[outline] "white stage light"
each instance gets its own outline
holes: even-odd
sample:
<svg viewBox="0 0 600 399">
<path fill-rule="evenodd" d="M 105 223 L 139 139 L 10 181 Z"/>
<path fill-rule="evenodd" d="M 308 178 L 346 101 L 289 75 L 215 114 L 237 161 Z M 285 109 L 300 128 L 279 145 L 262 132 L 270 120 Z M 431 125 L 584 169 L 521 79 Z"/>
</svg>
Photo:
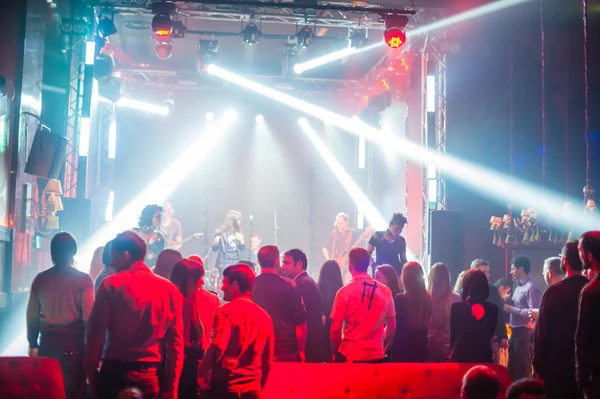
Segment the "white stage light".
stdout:
<svg viewBox="0 0 600 399">
<path fill-rule="evenodd" d="M 81 156 L 88 156 L 89 152 L 90 140 L 90 117 L 82 117 L 80 120 L 79 148 L 78 154 Z"/>
<path fill-rule="evenodd" d="M 408 140 L 399 138 L 383 130 L 374 128 L 365 123 L 348 118 L 240 76 L 213 65 L 209 69 L 209 73 L 263 95 L 304 113 L 324 121 L 328 121 L 337 127 L 359 136 L 363 135 L 366 139 L 396 153 L 402 154 L 408 159 L 427 164 L 435 164 L 437 169 L 442 171 L 475 191 L 503 204 L 509 203 L 527 208 L 533 206 L 560 216 L 564 203 L 564 195 L 551 192 L 538 186 L 533 185 L 476 164 L 469 163 L 449 155 L 443 156 Z M 566 228 L 575 228 L 579 230 L 589 230 L 596 229 L 600 224 L 600 215 L 573 215 L 556 221 Z"/>
<path fill-rule="evenodd" d="M 532 0 L 500 0 L 455 15 L 414 29 L 406 32 L 407 41 L 410 37 L 420 35 L 435 30 L 444 28 L 451 25 L 482 16 L 527 2 Z M 382 41 L 364 47 L 360 49 L 348 48 L 336 51 L 308 61 L 294 65 L 294 71 L 299 74 L 303 72 L 350 56 L 368 51 L 385 45 L 386 44 Z"/>
<path fill-rule="evenodd" d="M 116 106 L 121 107 L 130 108 L 155 114 L 166 116 L 169 114 L 169 107 L 150 103 L 142 101 L 136 100 L 126 97 L 122 97 L 116 102 Z"/>
<path fill-rule="evenodd" d="M 116 121 L 114 118 L 110 123 L 109 127 L 108 142 L 108 158 L 113 160 L 116 156 L 117 134 L 117 126 Z"/>
<path fill-rule="evenodd" d="M 208 112 L 207 114 L 206 112 L 205 119 L 208 121 L 212 121 L 214 118 L 214 114 L 212 112 Z"/>
<path fill-rule="evenodd" d="M 113 219 L 114 205 L 114 191 L 110 191 L 106 209 L 105 212 L 105 221 L 110 223 Z"/>
<path fill-rule="evenodd" d="M 95 61 L 95 54 L 96 42 L 93 40 L 86 42 L 85 59 L 85 64 L 88 65 L 93 65 Z"/>
<path fill-rule="evenodd" d="M 436 85 L 435 76 L 429 74 L 426 79 L 426 112 L 435 112 L 436 100 Z"/>
<path fill-rule="evenodd" d="M 255 121 L 257 123 L 263 123 L 264 121 L 264 116 L 260 114 L 258 114 L 257 116 L 256 114 Z"/>
</svg>

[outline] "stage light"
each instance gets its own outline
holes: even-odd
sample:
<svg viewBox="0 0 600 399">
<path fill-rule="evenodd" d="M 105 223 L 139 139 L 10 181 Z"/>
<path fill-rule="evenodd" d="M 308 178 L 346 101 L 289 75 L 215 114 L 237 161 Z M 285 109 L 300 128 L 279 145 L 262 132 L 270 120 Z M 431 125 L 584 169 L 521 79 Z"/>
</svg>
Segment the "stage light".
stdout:
<svg viewBox="0 0 600 399">
<path fill-rule="evenodd" d="M 109 127 L 108 142 L 108 159 L 115 159 L 116 155 L 117 137 L 117 126 L 116 121 L 114 118 L 110 123 Z"/>
<path fill-rule="evenodd" d="M 375 128 L 361 121 L 357 121 L 317 106 L 235 74 L 214 65 L 208 67 L 209 73 L 277 101 L 299 111 L 324 121 L 328 121 L 337 127 L 358 136 L 364 135 L 365 139 L 395 153 L 400 154 L 408 159 L 427 164 L 433 164 L 447 176 L 452 176 L 458 182 L 472 189 L 477 192 L 503 204 L 510 203 L 514 206 L 521 206 L 528 207 L 534 204 L 540 209 L 544 209 L 559 214 L 564 204 L 564 195 L 550 192 L 549 190 L 530 184 L 482 166 L 461 160 L 448 154 L 442 155 L 421 146 L 408 140 L 399 138 L 384 130 Z M 600 223 L 600 216 L 592 215 L 575 215 L 569 220 L 560 220 L 564 227 L 585 231 L 595 229 Z"/>
<path fill-rule="evenodd" d="M 162 42 L 164 41 L 158 41 L 157 44 L 156 50 L 156 54 L 159 59 L 164 60 L 169 59 L 172 55 L 172 42 L 170 41 Z"/>
<path fill-rule="evenodd" d="M 348 44 L 350 48 L 358 49 L 363 48 L 366 44 L 368 40 L 368 31 L 365 27 L 364 29 L 360 29 L 354 30 L 350 29 L 349 31 Z"/>
<path fill-rule="evenodd" d="M 207 114 L 206 112 L 205 119 L 208 121 L 212 121 L 214 118 L 214 114 L 212 112 L 208 112 Z"/>
<path fill-rule="evenodd" d="M 198 53 L 197 70 L 202 72 L 204 66 L 214 62 L 218 56 L 219 46 L 219 42 L 215 40 L 200 40 L 198 43 Z"/>
<path fill-rule="evenodd" d="M 263 123 L 264 121 L 264 116 L 260 114 L 258 114 L 257 116 L 256 114 L 255 121 L 257 123 Z"/>
<path fill-rule="evenodd" d="M 173 28 L 173 22 L 171 18 L 174 16 L 177 10 L 177 6 L 174 3 L 162 1 L 164 2 L 154 2 L 152 5 L 152 10 L 154 14 L 151 25 L 154 32 L 157 38 L 165 38 L 171 35 Z"/>
<path fill-rule="evenodd" d="M 113 35 L 117 33 L 117 30 L 113 21 L 114 20 L 104 17 L 99 20 L 97 27 L 97 32 L 100 37 L 103 38 Z"/>
<path fill-rule="evenodd" d="M 107 84 L 111 79 L 112 74 L 114 66 L 114 62 L 111 56 L 104 54 L 99 54 L 95 59 L 93 63 L 94 64 L 93 73 L 94 78 L 98 81 L 100 85 Z"/>
<path fill-rule="evenodd" d="M 150 103 L 132 99 L 127 97 L 122 97 L 116 102 L 116 106 L 123 108 L 130 108 L 155 114 L 166 116 L 169 114 L 169 107 Z"/>
<path fill-rule="evenodd" d="M 85 57 L 85 61 L 86 65 L 93 65 L 95 60 L 95 57 L 96 41 L 94 40 L 90 41 L 87 41 L 86 44 Z"/>
<path fill-rule="evenodd" d="M 244 28 L 241 32 L 243 42 L 249 45 L 253 45 L 258 43 L 260 34 L 261 33 L 258 28 L 254 23 L 250 22 Z"/>
<path fill-rule="evenodd" d="M 302 48 L 308 48 L 312 45 L 313 39 L 313 33 L 311 28 L 307 26 L 305 26 L 296 34 L 298 46 Z"/>
<path fill-rule="evenodd" d="M 515 6 L 532 0 L 499 0 L 452 16 L 411 30 L 406 32 L 407 40 L 414 36 L 425 34 L 429 32 L 447 27 L 451 25 L 475 18 L 487 15 L 491 13 Z M 365 46 L 359 50 L 352 48 L 347 48 L 339 50 L 333 52 L 296 65 L 294 66 L 294 70 L 297 74 L 356 54 L 366 52 L 385 45 L 383 41 Z"/>
<path fill-rule="evenodd" d="M 390 15 L 386 17 L 385 22 L 386 29 L 384 33 L 384 41 L 388 46 L 388 47 L 396 49 L 402 47 L 406 42 L 406 33 L 404 29 L 408 21 L 408 17 L 405 15 Z"/>
<path fill-rule="evenodd" d="M 436 85 L 435 76 L 429 74 L 426 79 L 426 112 L 435 112 L 436 102 Z"/>
</svg>

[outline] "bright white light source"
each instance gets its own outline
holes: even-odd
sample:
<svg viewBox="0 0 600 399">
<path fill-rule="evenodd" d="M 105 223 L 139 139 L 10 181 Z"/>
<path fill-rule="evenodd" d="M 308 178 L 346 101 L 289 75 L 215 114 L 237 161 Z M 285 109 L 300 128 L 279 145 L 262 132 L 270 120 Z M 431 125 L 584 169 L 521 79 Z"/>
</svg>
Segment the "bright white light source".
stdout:
<svg viewBox="0 0 600 399">
<path fill-rule="evenodd" d="M 433 163 L 429 163 L 427 166 L 427 179 L 437 179 L 437 174 L 436 165 Z"/>
<path fill-rule="evenodd" d="M 435 112 L 436 102 L 436 85 L 435 76 L 429 74 L 426 79 L 426 112 Z"/>
<path fill-rule="evenodd" d="M 214 118 L 214 114 L 212 112 L 208 112 L 207 114 L 206 112 L 205 119 L 208 121 L 212 121 Z"/>
<path fill-rule="evenodd" d="M 255 119 L 256 123 L 263 123 L 264 121 L 264 116 L 260 114 L 256 115 Z"/>
<path fill-rule="evenodd" d="M 113 160 L 116 156 L 117 136 L 117 127 L 116 120 L 113 119 L 110 123 L 109 127 L 108 142 L 108 158 Z"/>
<path fill-rule="evenodd" d="M 317 67 L 334 61 L 339 60 L 357 53 L 367 51 L 379 47 L 381 43 L 373 44 L 364 47 L 359 50 L 351 47 L 338 50 L 320 57 L 301 63 L 295 64 L 293 69 L 296 74 L 300 74 L 307 70 L 312 69 Z"/>
<path fill-rule="evenodd" d="M 366 142 L 365 137 L 361 135 L 358 139 L 358 168 L 361 169 L 365 169 L 366 165 Z"/>
<path fill-rule="evenodd" d="M 427 182 L 427 191 L 428 201 L 430 209 L 435 209 L 437 206 L 437 201 L 438 193 L 437 191 L 438 187 L 438 183 L 436 179 L 428 179 Z"/>
<path fill-rule="evenodd" d="M 88 156 L 89 152 L 90 140 L 90 118 L 86 117 L 80 118 L 79 149 L 78 154 L 81 156 Z"/>
<path fill-rule="evenodd" d="M 116 106 L 121 107 L 130 108 L 155 114 L 166 116 L 169 114 L 169 107 L 150 103 L 129 98 L 125 97 L 122 97 L 117 101 Z"/>
<path fill-rule="evenodd" d="M 364 229 L 364 217 L 363 213 L 359 210 L 358 212 L 357 210 L 357 229 L 360 230 Z"/>
<path fill-rule="evenodd" d="M 105 221 L 110 223 L 113 219 L 114 203 L 114 191 L 110 191 L 106 209 L 105 214 Z"/>
<path fill-rule="evenodd" d="M 41 101 L 37 98 L 30 95 L 25 94 L 21 96 L 21 104 L 22 106 L 31 108 L 32 111 L 37 114 L 40 114 L 42 109 L 42 105 Z"/>
<path fill-rule="evenodd" d="M 93 65 L 95 61 L 95 51 L 96 45 L 95 41 L 87 41 L 86 44 L 85 57 L 85 61 L 86 65 Z"/>
</svg>

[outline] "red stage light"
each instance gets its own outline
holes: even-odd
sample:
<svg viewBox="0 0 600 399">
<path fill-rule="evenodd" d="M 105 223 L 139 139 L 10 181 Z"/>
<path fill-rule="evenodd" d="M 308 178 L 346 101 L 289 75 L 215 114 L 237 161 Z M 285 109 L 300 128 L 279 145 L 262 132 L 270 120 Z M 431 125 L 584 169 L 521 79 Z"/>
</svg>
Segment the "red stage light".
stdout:
<svg viewBox="0 0 600 399">
<path fill-rule="evenodd" d="M 406 43 L 406 34 L 403 28 L 395 27 L 389 27 L 384 33 L 384 40 L 390 48 L 399 48 Z"/>
<path fill-rule="evenodd" d="M 170 31 L 165 29 L 160 29 L 162 30 L 157 30 L 155 33 L 156 35 L 161 37 L 165 37 L 170 35 Z"/>
</svg>

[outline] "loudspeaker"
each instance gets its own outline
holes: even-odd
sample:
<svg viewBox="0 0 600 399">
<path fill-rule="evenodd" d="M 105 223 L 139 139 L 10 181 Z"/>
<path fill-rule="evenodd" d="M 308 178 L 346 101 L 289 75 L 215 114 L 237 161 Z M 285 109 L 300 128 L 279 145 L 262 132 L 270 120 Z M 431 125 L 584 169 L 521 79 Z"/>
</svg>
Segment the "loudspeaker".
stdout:
<svg viewBox="0 0 600 399">
<path fill-rule="evenodd" d="M 40 125 L 35 134 L 31 149 L 28 156 L 25 168 L 25 173 L 48 179 L 57 179 L 66 157 L 66 151 L 68 142 L 68 138 L 52 133 L 45 125 Z"/>
<path fill-rule="evenodd" d="M 80 247 L 88 239 L 91 233 L 92 201 L 88 199 L 76 198 L 62 198 L 64 210 L 58 212 L 57 216 L 59 217 L 59 227 L 61 231 L 65 231 L 70 233 L 75 237 Z"/>
<path fill-rule="evenodd" d="M 430 266 L 440 261 L 447 266 L 450 273 L 452 283 L 454 283 L 459 273 L 466 269 L 464 261 L 465 255 L 465 245 L 466 237 L 464 216 L 462 212 L 443 210 L 441 211 L 431 211 L 430 215 L 429 232 L 430 260 Z"/>
</svg>

